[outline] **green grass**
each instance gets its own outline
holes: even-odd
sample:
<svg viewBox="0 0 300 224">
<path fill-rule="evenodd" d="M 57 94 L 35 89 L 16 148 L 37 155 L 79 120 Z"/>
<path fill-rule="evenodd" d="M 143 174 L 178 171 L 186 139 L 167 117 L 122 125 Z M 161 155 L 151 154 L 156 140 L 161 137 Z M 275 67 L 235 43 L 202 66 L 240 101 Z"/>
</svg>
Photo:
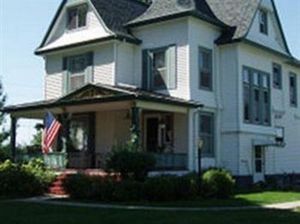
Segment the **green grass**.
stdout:
<svg viewBox="0 0 300 224">
<path fill-rule="evenodd" d="M 269 191 L 265 191 L 267 192 L 253 193 L 239 194 L 229 199 L 222 199 L 224 200 L 218 199 L 196 199 L 192 201 L 187 201 L 165 202 L 137 202 L 109 203 L 111 204 L 134 205 L 158 206 L 186 207 L 215 207 L 234 206 L 232 207 L 241 206 L 250 206 L 270 204 L 296 201 L 300 201 L 300 192 L 291 192 Z M 79 202 L 94 203 L 100 203 L 102 202 L 84 200 Z M 69 201 L 73 201 L 75 200 L 69 199 L 63 199 Z"/>
<path fill-rule="evenodd" d="M 170 212 L 148 211 L 129 211 L 121 210 L 99 209 L 59 206 L 44 205 L 16 202 L 0 202 L 0 217 L 1 223 L 10 224 L 53 224 L 80 224 L 84 223 L 93 224 L 114 224 L 125 223 L 136 224 L 140 223 L 145 224 L 155 223 L 164 224 L 199 224 L 203 223 L 216 224 L 241 224 L 239 223 L 248 224 L 280 224 L 284 223 L 295 224 L 300 224 L 300 212 L 269 210 L 260 210 L 225 212 Z"/>
</svg>

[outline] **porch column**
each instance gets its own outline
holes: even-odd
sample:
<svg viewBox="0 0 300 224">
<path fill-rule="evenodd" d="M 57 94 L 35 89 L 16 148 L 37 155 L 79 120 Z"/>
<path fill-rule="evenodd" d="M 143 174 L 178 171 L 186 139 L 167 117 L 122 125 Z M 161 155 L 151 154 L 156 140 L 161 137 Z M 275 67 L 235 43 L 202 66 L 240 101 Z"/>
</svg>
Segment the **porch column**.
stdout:
<svg viewBox="0 0 300 224">
<path fill-rule="evenodd" d="M 188 147 L 188 170 L 191 171 L 197 171 L 198 169 L 196 162 L 198 155 L 196 148 L 197 134 L 197 123 L 198 125 L 197 118 L 197 110 L 195 109 L 189 109 L 188 113 L 187 114 L 187 121 L 188 127 L 187 131 Z"/>
<path fill-rule="evenodd" d="M 13 161 L 16 162 L 16 134 L 17 122 L 17 118 L 11 115 L 11 122 L 10 139 L 10 145 L 12 157 Z"/>
<path fill-rule="evenodd" d="M 136 134 L 137 136 L 137 138 L 135 143 L 138 147 L 140 144 L 140 115 L 141 109 L 135 106 L 133 107 L 132 108 L 132 115 L 131 128 L 131 132 L 132 134 Z"/>
</svg>

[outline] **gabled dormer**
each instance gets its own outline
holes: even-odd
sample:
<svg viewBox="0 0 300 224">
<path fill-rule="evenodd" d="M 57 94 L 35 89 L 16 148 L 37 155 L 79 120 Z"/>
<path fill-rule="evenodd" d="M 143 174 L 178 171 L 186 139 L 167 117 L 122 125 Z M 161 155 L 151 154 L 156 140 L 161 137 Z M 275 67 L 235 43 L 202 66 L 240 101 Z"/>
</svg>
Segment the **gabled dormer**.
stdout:
<svg viewBox="0 0 300 224">
<path fill-rule="evenodd" d="M 125 39 L 131 42 L 136 43 L 140 42 L 134 37 L 133 37 L 123 25 L 127 22 L 140 15 L 147 9 L 148 5 L 137 1 L 117 0 L 119 1 L 95 0 L 63 0 L 41 44 L 36 51 L 36 54 L 40 55 L 59 50 L 63 50 L 67 47 L 72 47 L 81 44 L 96 43 L 108 39 Z"/>
<path fill-rule="evenodd" d="M 259 5 L 256 12 L 255 16 L 253 18 L 252 23 L 250 27 L 246 36 L 246 39 L 267 47 L 284 54 L 290 55 L 289 51 L 284 35 L 278 15 L 275 5 L 273 0 L 262 0 Z"/>
</svg>

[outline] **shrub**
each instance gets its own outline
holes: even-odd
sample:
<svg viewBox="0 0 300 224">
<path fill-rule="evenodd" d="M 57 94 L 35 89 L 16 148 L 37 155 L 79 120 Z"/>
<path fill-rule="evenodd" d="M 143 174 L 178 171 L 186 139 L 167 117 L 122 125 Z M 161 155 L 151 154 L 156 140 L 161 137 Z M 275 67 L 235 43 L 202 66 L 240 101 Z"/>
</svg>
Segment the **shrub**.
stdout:
<svg viewBox="0 0 300 224">
<path fill-rule="evenodd" d="M 205 172 L 202 177 L 202 190 L 203 196 L 207 197 L 222 198 L 227 198 L 231 196 L 233 192 L 235 181 L 232 176 L 229 172 L 222 169 L 212 169 Z"/>
<path fill-rule="evenodd" d="M 122 145 L 124 146 L 119 146 L 115 149 L 113 151 L 108 157 L 107 162 L 106 160 L 107 169 L 116 172 L 120 173 L 120 174 L 123 179 L 127 179 L 132 176 L 135 180 L 142 181 L 147 177 L 148 172 L 154 168 L 155 164 L 155 160 L 154 156 L 148 153 L 135 150 L 131 150 L 133 148 L 127 145 Z"/>
<path fill-rule="evenodd" d="M 194 175 L 188 175 L 180 177 L 176 176 L 161 176 L 149 178 L 145 181 L 144 186 L 144 191 L 145 199 L 152 201 L 164 201 L 183 200 L 192 199 L 198 196 L 199 192 L 199 185 L 198 176 Z"/>
<path fill-rule="evenodd" d="M 0 163 L 2 163 L 7 160 L 11 158 L 10 157 L 8 153 L 6 152 L 7 151 L 1 148 L 0 151 Z"/>
<path fill-rule="evenodd" d="M 65 190 L 72 198 L 79 199 L 91 199 L 103 201 L 110 200 L 113 198 L 114 189 L 115 185 L 112 179 L 111 178 L 107 178 L 95 176 L 91 176 L 80 174 L 75 174 L 77 175 L 72 175 L 67 177 L 64 181 L 63 185 Z"/>
<path fill-rule="evenodd" d="M 33 175 L 39 182 L 44 191 L 46 191 L 51 183 L 55 180 L 55 174 L 47 168 L 43 160 L 39 159 L 34 159 L 25 164 L 22 165 L 22 169 L 26 172 Z"/>
<path fill-rule="evenodd" d="M 50 172 L 47 171 L 47 178 L 44 177 L 45 171 L 38 170 L 41 168 L 33 167 L 31 163 L 31 165 L 21 165 L 15 164 L 8 160 L 1 164 L 0 165 L 0 195 L 3 196 L 15 197 L 18 196 L 32 196 L 39 195 L 43 194 L 46 190 L 51 181 L 50 182 Z M 55 177 L 52 173 L 51 177 Z"/>
<path fill-rule="evenodd" d="M 137 181 L 131 180 L 126 180 L 116 183 L 114 190 L 113 196 L 113 200 L 116 201 L 139 201 L 143 199 L 143 193 L 142 191 L 143 187 L 143 183 Z"/>
</svg>

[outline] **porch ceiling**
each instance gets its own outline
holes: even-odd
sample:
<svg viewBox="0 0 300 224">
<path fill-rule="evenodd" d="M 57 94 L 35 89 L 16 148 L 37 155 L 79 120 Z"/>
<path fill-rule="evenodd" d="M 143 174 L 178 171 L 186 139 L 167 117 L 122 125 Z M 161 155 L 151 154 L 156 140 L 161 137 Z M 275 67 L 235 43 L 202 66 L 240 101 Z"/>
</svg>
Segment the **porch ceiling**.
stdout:
<svg viewBox="0 0 300 224">
<path fill-rule="evenodd" d="M 195 108 L 204 106 L 196 102 L 189 101 L 161 94 L 128 87 L 118 87 L 100 84 L 93 85 L 89 84 L 80 89 L 58 99 L 30 103 L 5 107 L 2 112 L 10 113 L 12 116 L 17 117 L 39 119 L 44 117 L 45 111 L 50 111 L 57 114 L 66 113 L 76 113 L 109 110 L 115 110 L 127 108 L 134 106 L 144 109 L 173 112 L 184 113 L 188 112 L 188 108 Z"/>
</svg>

